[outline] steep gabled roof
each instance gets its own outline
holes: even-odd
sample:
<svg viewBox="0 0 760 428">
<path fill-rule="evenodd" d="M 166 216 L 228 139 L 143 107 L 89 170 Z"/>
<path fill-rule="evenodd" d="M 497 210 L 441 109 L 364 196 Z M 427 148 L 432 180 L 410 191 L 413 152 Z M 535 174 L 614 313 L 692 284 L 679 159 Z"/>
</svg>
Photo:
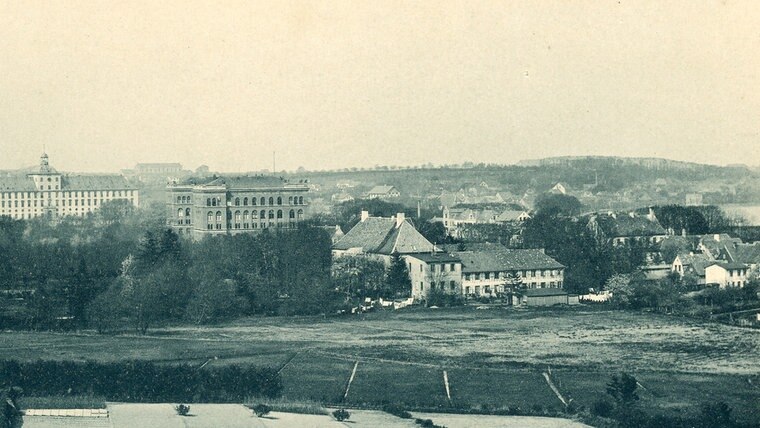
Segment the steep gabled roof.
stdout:
<svg viewBox="0 0 760 428">
<path fill-rule="evenodd" d="M 408 220 L 402 221 L 400 225 L 396 226 L 396 218 L 369 217 L 357 224 L 334 245 L 332 249 L 341 250 L 348 250 L 354 248 L 361 248 L 363 252 L 390 255 L 394 253 L 405 254 L 412 253 L 429 252 L 434 250 L 434 245 L 421 235 Z"/>
<path fill-rule="evenodd" d="M 752 244 L 742 244 L 728 245 L 724 246 L 724 250 L 728 256 L 729 261 L 748 264 L 755 264 L 760 263 L 760 243 L 754 243 Z"/>
<path fill-rule="evenodd" d="M 677 256 L 680 261 L 682 265 L 689 267 L 699 276 L 705 276 L 705 268 L 709 265 L 714 262 L 706 256 L 702 254 L 683 254 Z"/>
</svg>

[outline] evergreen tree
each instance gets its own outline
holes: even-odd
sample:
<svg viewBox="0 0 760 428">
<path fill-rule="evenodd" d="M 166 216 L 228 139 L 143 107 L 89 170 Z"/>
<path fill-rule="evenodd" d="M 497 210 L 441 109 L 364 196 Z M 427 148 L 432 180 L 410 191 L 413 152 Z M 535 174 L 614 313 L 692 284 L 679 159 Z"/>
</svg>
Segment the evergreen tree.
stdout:
<svg viewBox="0 0 760 428">
<path fill-rule="evenodd" d="M 388 298 L 399 297 L 408 297 L 411 293 L 411 283 L 407 266 L 405 262 L 398 253 L 393 253 L 392 258 L 391 265 L 386 278 L 386 291 L 382 297 Z"/>
</svg>

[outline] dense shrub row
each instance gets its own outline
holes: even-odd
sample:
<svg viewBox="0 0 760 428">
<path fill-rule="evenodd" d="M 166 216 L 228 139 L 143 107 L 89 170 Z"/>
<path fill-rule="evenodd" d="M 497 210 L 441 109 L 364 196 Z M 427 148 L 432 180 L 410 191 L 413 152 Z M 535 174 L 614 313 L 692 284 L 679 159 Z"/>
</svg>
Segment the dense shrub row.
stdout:
<svg viewBox="0 0 760 428">
<path fill-rule="evenodd" d="M 188 364 L 172 365 L 157 365 L 151 362 L 131 361 L 108 363 L 95 362 L 49 361 L 23 362 L 4 360 L 0 362 L 0 385 L 20 386 L 27 395 L 77 395 L 84 394 L 105 396 L 107 400 L 139 402 L 240 402 L 251 396 L 274 398 L 280 396 L 282 389 L 281 379 L 275 370 L 267 368 L 232 366 L 199 369 Z"/>
</svg>

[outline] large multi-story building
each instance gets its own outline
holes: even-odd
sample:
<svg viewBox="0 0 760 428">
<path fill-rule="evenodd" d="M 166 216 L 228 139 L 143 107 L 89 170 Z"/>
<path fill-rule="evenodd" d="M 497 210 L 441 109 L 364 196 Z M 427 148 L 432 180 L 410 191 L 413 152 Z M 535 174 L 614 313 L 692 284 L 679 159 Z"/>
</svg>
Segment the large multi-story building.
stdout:
<svg viewBox="0 0 760 428">
<path fill-rule="evenodd" d="M 43 153 L 40 159 L 40 166 L 34 170 L 25 174 L 16 174 L 0 177 L 0 215 L 20 219 L 29 219 L 42 216 L 52 219 L 64 216 L 84 216 L 98 209 L 106 202 L 117 200 L 127 201 L 137 207 L 139 201 L 138 190 L 129 184 L 122 175 L 77 175 L 60 173 L 50 166 L 48 155 Z"/>
<path fill-rule="evenodd" d="M 172 183 L 167 187 L 168 201 L 167 223 L 179 234 L 198 239 L 211 235 L 246 233 L 251 233 L 270 228 L 283 229 L 295 228 L 299 222 L 308 218 L 308 184 L 304 182 L 292 183 L 283 179 L 269 176 L 224 176 L 226 177 L 191 178 L 178 183 Z"/>
</svg>

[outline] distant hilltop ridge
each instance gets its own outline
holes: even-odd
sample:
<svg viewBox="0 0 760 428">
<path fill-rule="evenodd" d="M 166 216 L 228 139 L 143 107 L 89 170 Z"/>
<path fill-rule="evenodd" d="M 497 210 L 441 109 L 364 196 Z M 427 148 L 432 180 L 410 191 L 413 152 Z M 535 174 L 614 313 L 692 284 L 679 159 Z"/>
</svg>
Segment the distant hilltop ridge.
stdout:
<svg viewBox="0 0 760 428">
<path fill-rule="evenodd" d="M 656 169 L 679 169 L 686 170 L 699 169 L 707 167 L 748 168 L 748 165 L 739 164 L 735 164 L 724 166 L 713 165 L 679 161 L 661 158 L 641 157 L 594 156 L 561 156 L 538 159 L 530 159 L 518 161 L 517 165 L 526 167 L 535 166 L 570 165 L 583 162 L 598 162 L 608 164 L 624 166 L 639 166 Z"/>
</svg>

